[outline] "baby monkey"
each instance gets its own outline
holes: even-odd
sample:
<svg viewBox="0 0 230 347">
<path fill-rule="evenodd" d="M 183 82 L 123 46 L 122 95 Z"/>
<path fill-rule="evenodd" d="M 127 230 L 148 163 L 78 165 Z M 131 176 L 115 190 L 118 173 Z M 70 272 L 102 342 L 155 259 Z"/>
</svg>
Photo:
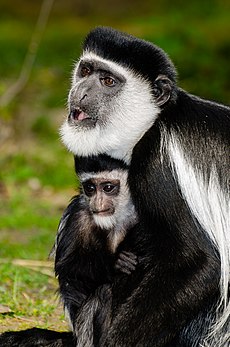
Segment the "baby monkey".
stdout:
<svg viewBox="0 0 230 347">
<path fill-rule="evenodd" d="M 137 257 L 129 250 L 122 249 L 122 241 L 138 221 L 134 206 L 132 202 L 127 183 L 127 170 L 117 168 L 110 171 L 90 172 L 83 172 L 79 174 L 82 187 L 80 195 L 74 197 L 64 213 L 60 223 L 56 241 L 56 247 L 55 270 L 59 280 L 60 293 L 75 336 L 79 346 L 95 346 L 100 344 L 100 340 L 110 323 L 110 318 L 112 295 L 112 284 L 117 275 L 121 277 L 121 273 L 128 274 L 135 270 L 137 263 Z"/>
</svg>

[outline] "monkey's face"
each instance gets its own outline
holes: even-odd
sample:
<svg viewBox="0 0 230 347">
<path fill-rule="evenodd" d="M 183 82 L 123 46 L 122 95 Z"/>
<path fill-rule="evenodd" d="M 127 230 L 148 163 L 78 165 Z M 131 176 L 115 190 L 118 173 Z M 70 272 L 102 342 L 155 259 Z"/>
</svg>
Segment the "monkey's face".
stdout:
<svg viewBox="0 0 230 347">
<path fill-rule="evenodd" d="M 115 99 L 117 94 L 122 91 L 126 81 L 124 76 L 110 67 L 105 63 L 89 59 L 82 58 L 76 68 L 73 78 L 73 84 L 69 94 L 69 109 L 68 124 L 73 127 L 78 131 L 83 131 L 90 130 L 96 127 L 102 128 L 106 126 L 108 115 L 111 111 L 111 109 L 115 104 Z"/>
<path fill-rule="evenodd" d="M 131 208 L 128 206 L 132 205 L 129 190 L 127 184 L 127 171 L 123 170 L 114 170 L 111 172 L 101 172 L 97 174 L 90 173 L 86 173 L 80 176 L 82 183 L 83 192 L 87 200 L 88 206 L 93 218 L 95 223 L 100 227 L 107 230 L 119 224 L 129 213 L 128 209 Z"/>
<path fill-rule="evenodd" d="M 115 211 L 116 197 L 118 196 L 120 189 L 120 180 L 113 180 L 109 181 L 102 179 L 98 179 L 94 178 L 83 183 L 83 189 L 86 196 L 88 197 L 89 207 L 93 215 L 104 216 L 109 216 L 113 215 Z"/>
<path fill-rule="evenodd" d="M 132 149 L 146 131 L 150 128 L 159 112 L 159 108 L 154 99 L 149 81 L 145 80 L 140 76 L 127 68 L 125 68 L 114 62 L 102 58 L 91 52 L 85 52 L 76 67 L 73 74 L 72 85 L 69 95 L 68 103 L 69 107 L 69 115 L 66 120 L 61 129 L 61 135 L 63 141 L 70 151 L 79 156 L 97 155 L 101 153 L 106 153 L 116 158 L 123 159 L 127 162 L 130 160 Z"/>
<path fill-rule="evenodd" d="M 105 153 L 115 158 L 121 159 L 128 163 L 130 162 L 132 150 L 136 144 L 144 134 L 152 125 L 160 112 L 160 107 L 169 99 L 171 88 L 169 79 L 163 75 L 158 75 L 154 83 L 151 84 L 149 80 L 138 73 L 113 61 L 104 59 L 92 52 L 86 51 L 82 56 L 73 73 L 72 86 L 68 97 L 69 115 L 61 129 L 61 133 L 62 139 L 68 149 L 78 156 L 99 155 L 97 154 Z"/>
</svg>

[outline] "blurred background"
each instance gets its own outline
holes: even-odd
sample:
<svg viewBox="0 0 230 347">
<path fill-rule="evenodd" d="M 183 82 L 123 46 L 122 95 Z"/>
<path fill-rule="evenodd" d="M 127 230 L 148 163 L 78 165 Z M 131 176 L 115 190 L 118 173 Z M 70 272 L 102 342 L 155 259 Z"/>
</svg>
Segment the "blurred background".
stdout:
<svg viewBox="0 0 230 347">
<path fill-rule="evenodd" d="M 21 0 L 17 2 L 10 0 L 0 0 L 0 302 L 3 311 L 0 319 L 3 329 L 11 327 L 8 318 L 19 318 L 21 328 L 23 319 L 32 324 L 29 317 L 38 316 L 37 325 L 50 326 L 53 307 L 48 305 L 50 292 L 54 291 L 55 285 L 43 269 L 50 266 L 46 261 L 54 240 L 58 222 L 63 210 L 77 190 L 77 180 L 74 175 L 72 155 L 60 143 L 58 130 L 66 115 L 65 108 L 73 65 L 79 56 L 82 42 L 88 31 L 98 25 L 110 26 L 151 41 L 163 48 L 173 60 L 179 72 L 179 85 L 188 91 L 203 97 L 230 104 L 230 0 L 194 0 L 189 2 L 178 0 L 147 1 L 135 0 L 34 0 Z M 38 261 L 33 265 L 14 263 L 22 259 Z M 14 320 L 13 327 L 18 327 Z"/>
</svg>

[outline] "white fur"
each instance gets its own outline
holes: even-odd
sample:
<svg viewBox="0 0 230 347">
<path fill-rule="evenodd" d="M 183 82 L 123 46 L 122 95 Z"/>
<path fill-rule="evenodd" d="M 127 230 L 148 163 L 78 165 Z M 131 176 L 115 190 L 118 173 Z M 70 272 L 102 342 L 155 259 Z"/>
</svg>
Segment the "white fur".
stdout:
<svg viewBox="0 0 230 347">
<path fill-rule="evenodd" d="M 104 229 L 108 230 L 114 227 L 116 223 L 116 219 L 114 214 L 110 216 L 102 216 L 94 214 L 93 217 L 95 224 L 101 228 Z"/>
<path fill-rule="evenodd" d="M 102 127 L 97 124 L 93 129 L 81 131 L 72 125 L 69 125 L 66 119 L 60 130 L 62 140 L 68 149 L 76 155 L 81 156 L 96 155 L 102 153 L 106 153 L 115 158 L 122 159 L 128 163 L 130 162 L 132 150 L 135 145 L 149 128 L 152 126 L 160 111 L 154 103 L 153 97 L 151 95 L 151 85 L 139 75 L 129 69 L 108 60 L 102 58 L 91 52 L 84 52 L 81 59 L 84 59 L 106 63 L 111 69 L 124 76 L 126 83 L 120 92 L 118 97 L 114 97 L 113 108 L 108 110 L 108 115 L 107 124 Z M 72 82 L 73 88 L 75 83 L 74 72 Z M 77 63 L 75 70 L 79 67 Z"/>
<path fill-rule="evenodd" d="M 224 336 L 220 333 L 223 326 L 229 324 L 230 316 L 230 303 L 228 297 L 228 286 L 230 282 L 230 210 L 229 187 L 226 187 L 226 191 L 222 191 L 219 181 L 215 165 L 210 163 L 211 167 L 211 171 L 209 179 L 197 168 L 192 165 L 187 154 L 185 152 L 178 136 L 173 134 L 165 134 L 165 143 L 169 158 L 175 175 L 180 187 L 182 193 L 187 203 L 193 214 L 207 233 L 219 251 L 221 262 L 221 277 L 220 281 L 221 299 L 219 304 L 219 308 L 217 312 L 217 323 L 212 327 L 210 335 L 210 341 L 217 341 L 216 336 Z M 209 341 L 209 346 L 216 346 Z M 227 346 L 226 344 L 220 344 L 218 346 Z"/>
<path fill-rule="evenodd" d="M 74 331 L 74 328 L 72 322 L 70 318 L 70 314 L 69 310 L 65 304 L 64 307 L 64 311 L 65 319 L 66 319 L 71 330 L 72 331 Z"/>
<path fill-rule="evenodd" d="M 94 327 L 94 321 L 95 315 L 98 309 L 99 303 L 97 296 L 89 297 L 83 304 L 78 311 L 76 321 L 75 320 L 74 332 L 77 338 L 77 346 L 82 347 L 93 347 Z"/>
</svg>

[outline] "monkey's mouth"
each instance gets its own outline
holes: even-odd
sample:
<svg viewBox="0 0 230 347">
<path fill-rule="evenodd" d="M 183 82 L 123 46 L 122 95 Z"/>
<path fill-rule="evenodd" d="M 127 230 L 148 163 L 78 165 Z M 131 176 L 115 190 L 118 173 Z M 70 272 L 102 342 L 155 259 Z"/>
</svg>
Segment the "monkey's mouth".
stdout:
<svg viewBox="0 0 230 347">
<path fill-rule="evenodd" d="M 68 117 L 68 121 L 71 123 L 77 124 L 82 123 L 82 125 L 92 126 L 93 125 L 96 123 L 96 118 L 90 116 L 80 108 L 73 108 L 75 109 L 71 109 Z"/>
<path fill-rule="evenodd" d="M 115 211 L 111 208 L 107 208 L 109 209 L 101 210 L 94 210 L 93 213 L 98 216 L 111 216 L 114 212 Z"/>
</svg>

